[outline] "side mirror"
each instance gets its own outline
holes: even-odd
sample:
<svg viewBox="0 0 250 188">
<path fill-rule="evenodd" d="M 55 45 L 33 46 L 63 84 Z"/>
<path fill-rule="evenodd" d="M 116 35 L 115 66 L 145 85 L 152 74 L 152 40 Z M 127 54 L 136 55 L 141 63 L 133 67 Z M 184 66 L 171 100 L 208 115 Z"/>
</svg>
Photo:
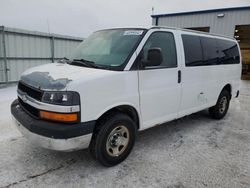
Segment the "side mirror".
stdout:
<svg viewBox="0 0 250 188">
<path fill-rule="evenodd" d="M 146 63 L 145 61 L 145 66 L 158 66 L 162 63 L 163 59 L 162 52 L 161 48 L 152 48 L 148 50 L 147 61 Z"/>
</svg>

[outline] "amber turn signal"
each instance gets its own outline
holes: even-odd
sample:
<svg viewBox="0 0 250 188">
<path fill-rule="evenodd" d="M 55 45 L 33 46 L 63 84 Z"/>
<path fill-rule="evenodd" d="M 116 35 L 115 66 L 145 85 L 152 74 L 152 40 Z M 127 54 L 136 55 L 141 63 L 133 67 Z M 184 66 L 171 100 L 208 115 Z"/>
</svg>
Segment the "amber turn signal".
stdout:
<svg viewBox="0 0 250 188">
<path fill-rule="evenodd" d="M 77 113 L 69 113 L 71 114 L 63 113 L 48 112 L 46 111 L 40 111 L 40 118 L 50 120 L 64 122 L 76 122 L 78 118 L 77 117 Z"/>
</svg>

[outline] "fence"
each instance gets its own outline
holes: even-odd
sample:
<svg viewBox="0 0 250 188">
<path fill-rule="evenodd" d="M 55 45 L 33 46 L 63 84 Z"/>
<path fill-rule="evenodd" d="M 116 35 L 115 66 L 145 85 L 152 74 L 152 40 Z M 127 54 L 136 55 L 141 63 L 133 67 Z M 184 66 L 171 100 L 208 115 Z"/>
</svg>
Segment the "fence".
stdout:
<svg viewBox="0 0 250 188">
<path fill-rule="evenodd" d="M 83 38 L 67 36 L 55 34 L 41 33 L 43 32 L 28 31 L 19 29 L 9 28 L 0 25 L 0 84 L 14 82 L 18 81 L 20 76 L 22 72 L 31 67 L 51 62 L 52 63 L 70 53 L 83 39 Z"/>
</svg>

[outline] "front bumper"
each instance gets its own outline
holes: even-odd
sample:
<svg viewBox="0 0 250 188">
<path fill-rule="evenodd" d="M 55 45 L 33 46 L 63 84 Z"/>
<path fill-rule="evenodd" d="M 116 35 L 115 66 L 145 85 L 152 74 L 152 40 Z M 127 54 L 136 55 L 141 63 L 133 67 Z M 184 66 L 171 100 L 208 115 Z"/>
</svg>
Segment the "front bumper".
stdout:
<svg viewBox="0 0 250 188">
<path fill-rule="evenodd" d="M 70 151 L 88 148 L 92 135 L 95 124 L 95 121 L 73 124 L 66 124 L 54 122 L 44 121 L 46 120 L 37 119 L 33 117 L 23 110 L 18 101 L 19 100 L 15 100 L 11 105 L 11 112 L 15 123 L 18 129 L 28 140 L 36 145 L 49 149 L 60 151 Z"/>
</svg>

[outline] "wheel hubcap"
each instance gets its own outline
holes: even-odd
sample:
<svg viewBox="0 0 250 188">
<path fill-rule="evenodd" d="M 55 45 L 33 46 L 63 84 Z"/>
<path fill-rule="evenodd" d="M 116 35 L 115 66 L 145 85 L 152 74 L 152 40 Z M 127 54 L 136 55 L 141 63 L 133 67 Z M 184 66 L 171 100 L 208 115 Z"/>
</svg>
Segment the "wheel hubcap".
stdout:
<svg viewBox="0 0 250 188">
<path fill-rule="evenodd" d="M 106 142 L 106 149 L 108 154 L 113 157 L 116 156 L 116 157 L 120 155 L 124 152 L 128 145 L 129 139 L 129 132 L 127 128 L 125 126 L 121 125 L 116 127 L 111 131 L 111 132 L 108 137 L 107 141 Z"/>
<path fill-rule="evenodd" d="M 224 97 L 222 97 L 220 102 L 219 105 L 219 111 L 222 115 L 224 113 L 227 107 L 227 102 L 228 104 L 227 99 L 224 95 Z"/>
</svg>

